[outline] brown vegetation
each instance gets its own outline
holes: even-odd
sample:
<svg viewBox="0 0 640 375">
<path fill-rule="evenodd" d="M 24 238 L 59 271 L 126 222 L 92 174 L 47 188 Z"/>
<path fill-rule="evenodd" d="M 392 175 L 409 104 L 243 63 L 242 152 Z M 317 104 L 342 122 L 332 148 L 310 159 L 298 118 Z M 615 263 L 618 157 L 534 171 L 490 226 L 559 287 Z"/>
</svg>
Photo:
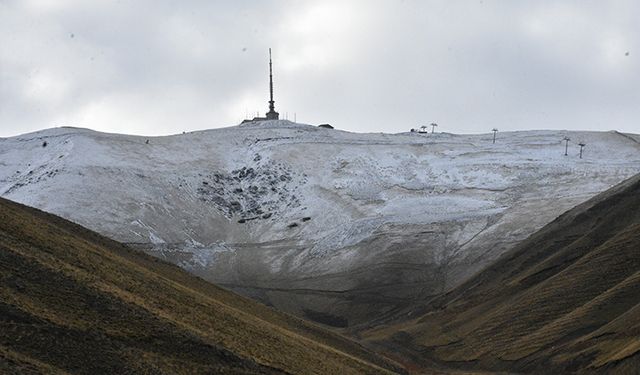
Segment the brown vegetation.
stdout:
<svg viewBox="0 0 640 375">
<path fill-rule="evenodd" d="M 562 215 L 495 263 L 453 291 L 428 302 L 420 311 L 408 312 L 419 318 L 366 332 L 368 339 L 384 350 L 396 352 L 424 367 L 434 367 L 531 373 L 606 373 L 637 374 L 640 367 L 640 175 Z"/>
<path fill-rule="evenodd" d="M 400 370 L 396 365 L 375 355 L 343 337 L 231 293 L 190 275 L 174 266 L 138 252 L 53 215 L 0 199 L 0 373 L 139 373 L 170 374 L 221 373 L 245 374 L 272 373 L 335 374 L 389 373 Z"/>
</svg>

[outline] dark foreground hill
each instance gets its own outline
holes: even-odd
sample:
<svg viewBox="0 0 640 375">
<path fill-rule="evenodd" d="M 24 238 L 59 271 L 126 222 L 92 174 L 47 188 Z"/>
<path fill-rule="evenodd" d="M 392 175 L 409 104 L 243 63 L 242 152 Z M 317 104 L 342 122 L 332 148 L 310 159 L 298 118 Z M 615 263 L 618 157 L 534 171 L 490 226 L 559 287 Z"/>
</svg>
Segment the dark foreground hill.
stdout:
<svg viewBox="0 0 640 375">
<path fill-rule="evenodd" d="M 336 374 L 387 373 L 399 370 L 393 364 L 376 356 L 344 338 L 221 289 L 190 275 L 176 267 L 135 251 L 60 218 L 0 198 L 0 373 L 77 373 L 98 374 L 146 373 L 161 374 L 228 373 L 239 374 L 274 373 Z"/>
<path fill-rule="evenodd" d="M 420 318 L 368 332 L 368 339 L 387 350 L 399 352 L 421 366 L 440 366 L 464 369 L 533 373 L 605 373 L 640 374 L 640 175 L 567 212 L 522 243 L 491 266 L 449 293 L 430 301 L 428 307 L 403 313 Z"/>
</svg>

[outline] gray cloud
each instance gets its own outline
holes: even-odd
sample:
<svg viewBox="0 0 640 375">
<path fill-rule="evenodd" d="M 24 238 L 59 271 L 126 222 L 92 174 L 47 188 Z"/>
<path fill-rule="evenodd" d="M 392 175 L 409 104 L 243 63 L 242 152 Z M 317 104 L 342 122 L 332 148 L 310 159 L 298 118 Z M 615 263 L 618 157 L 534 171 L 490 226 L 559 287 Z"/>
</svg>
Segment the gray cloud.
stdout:
<svg viewBox="0 0 640 375">
<path fill-rule="evenodd" d="M 165 134 L 237 124 L 247 113 L 266 112 L 267 90 L 267 47 L 274 48 L 276 109 L 301 122 L 314 123 L 329 122 L 345 130 L 399 132 L 434 121 L 441 124 L 441 130 L 453 132 L 484 132 L 493 127 L 508 130 L 543 128 L 568 129 L 612 129 L 640 133 L 640 27 L 633 17 L 640 13 L 640 5 L 634 1 L 563 1 L 516 2 L 494 1 L 158 1 L 0 0 L 0 136 L 8 136 L 53 126 L 70 125 L 105 131 L 144 134 Z"/>
</svg>

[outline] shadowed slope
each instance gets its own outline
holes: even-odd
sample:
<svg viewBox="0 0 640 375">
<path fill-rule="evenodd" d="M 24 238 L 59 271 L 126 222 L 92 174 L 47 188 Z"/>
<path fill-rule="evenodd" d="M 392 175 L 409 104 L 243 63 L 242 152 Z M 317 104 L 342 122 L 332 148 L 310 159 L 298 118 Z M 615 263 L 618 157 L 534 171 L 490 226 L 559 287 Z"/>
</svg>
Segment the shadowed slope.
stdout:
<svg viewBox="0 0 640 375">
<path fill-rule="evenodd" d="M 415 360 L 431 364 L 438 363 L 465 368 L 530 372 L 588 372 L 635 373 L 640 366 L 640 176 L 636 176 L 611 190 L 565 213 L 482 272 L 451 292 L 430 302 L 430 307 L 418 313 L 422 318 L 369 333 L 370 339 L 388 347 L 403 347 Z"/>
<path fill-rule="evenodd" d="M 164 373 L 168 374 L 217 373 L 317 373 L 388 373 L 397 368 L 344 338 L 211 285 L 173 266 L 146 255 L 132 251 L 117 243 L 55 216 L 0 199 L 0 373 Z"/>
</svg>

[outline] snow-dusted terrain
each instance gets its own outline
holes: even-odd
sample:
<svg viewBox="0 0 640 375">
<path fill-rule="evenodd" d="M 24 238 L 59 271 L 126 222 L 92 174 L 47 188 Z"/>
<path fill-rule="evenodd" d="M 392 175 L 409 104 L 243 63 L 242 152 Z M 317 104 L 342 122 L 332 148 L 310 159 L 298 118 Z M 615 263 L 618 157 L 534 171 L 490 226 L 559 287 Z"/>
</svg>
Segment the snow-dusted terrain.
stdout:
<svg viewBox="0 0 640 375">
<path fill-rule="evenodd" d="M 57 128 L 0 140 L 0 195 L 68 218 L 120 241 L 132 243 L 157 256 L 172 261 L 197 274 L 291 312 L 337 326 L 365 321 L 399 304 L 410 303 L 452 287 L 564 211 L 640 171 L 640 137 L 613 132 L 528 131 L 498 133 L 496 144 L 492 144 L 492 134 L 479 135 L 427 134 L 357 134 L 282 121 L 271 121 L 165 137 L 143 137 L 101 133 L 79 128 Z M 578 159 L 578 141 L 586 142 L 583 159 Z M 564 157 L 564 136 L 570 136 L 569 155 Z"/>
</svg>

